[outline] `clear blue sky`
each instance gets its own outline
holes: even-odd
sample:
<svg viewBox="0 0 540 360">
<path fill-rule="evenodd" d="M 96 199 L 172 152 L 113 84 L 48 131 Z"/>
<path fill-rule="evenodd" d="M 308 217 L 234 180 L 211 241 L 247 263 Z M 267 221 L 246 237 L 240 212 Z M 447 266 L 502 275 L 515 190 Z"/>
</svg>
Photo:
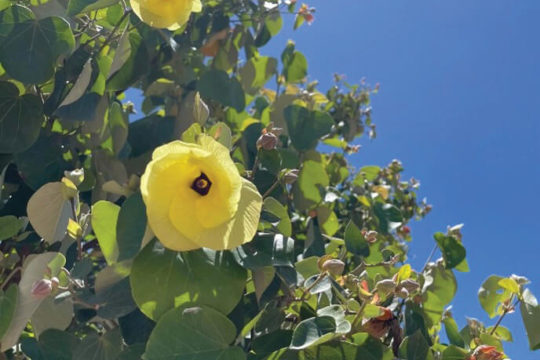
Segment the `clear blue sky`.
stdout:
<svg viewBox="0 0 540 360">
<path fill-rule="evenodd" d="M 432 233 L 446 230 L 447 225 L 465 223 L 463 231 L 471 272 L 458 275 L 459 287 L 452 311 L 460 327 L 465 326 L 465 316 L 476 317 L 493 326 L 495 319 L 489 321 L 477 301 L 477 290 L 485 278 L 494 272 L 501 275 L 520 274 L 530 278 L 532 291 L 540 298 L 540 250 L 538 229 L 540 224 L 540 48 L 540 0 L 483 0 L 465 1 L 419 0 L 415 1 L 377 0 L 307 0 L 308 4 L 317 8 L 315 23 L 293 32 L 289 25 L 261 51 L 278 56 L 290 37 L 308 58 L 310 78 L 319 80 L 323 90 L 331 85 L 333 72 L 346 74 L 349 82 L 359 82 L 363 76 L 372 84 L 379 82 L 382 90 L 373 97 L 373 118 L 377 125 L 378 137 L 375 141 L 362 141 L 362 150 L 351 158 L 355 166 L 370 164 L 385 165 L 394 158 L 400 159 L 406 168 L 405 177 L 413 176 L 421 181 L 420 196 L 426 196 L 434 209 L 425 220 L 412 224 L 413 241 L 410 254 L 413 265 L 420 270 L 433 244 Z M 540 359 L 540 352 L 529 352 L 519 312 L 515 312 L 502 322 L 513 331 L 515 342 L 505 346 L 509 356 L 516 360 Z"/>
</svg>

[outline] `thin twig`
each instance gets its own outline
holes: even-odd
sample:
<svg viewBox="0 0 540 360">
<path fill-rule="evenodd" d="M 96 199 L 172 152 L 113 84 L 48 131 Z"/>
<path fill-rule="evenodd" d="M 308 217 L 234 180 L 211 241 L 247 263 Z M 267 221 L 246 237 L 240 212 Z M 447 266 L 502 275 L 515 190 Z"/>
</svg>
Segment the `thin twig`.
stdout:
<svg viewBox="0 0 540 360">
<path fill-rule="evenodd" d="M 277 180 L 276 180 L 268 190 L 262 195 L 263 199 L 270 195 L 273 191 L 280 183 L 279 179 Z"/>
<path fill-rule="evenodd" d="M 498 327 L 501 323 L 506 314 L 513 310 L 517 305 L 519 303 L 519 299 L 517 299 L 512 306 L 505 306 L 505 307 L 502 314 L 500 316 L 490 332 L 490 335 L 493 335 Z"/>
<path fill-rule="evenodd" d="M 435 244 L 426 261 L 423 268 L 422 272 L 426 269 L 428 264 L 430 263 L 433 256 L 434 256 L 437 249 L 437 244 Z"/>
<path fill-rule="evenodd" d="M 11 271 L 3 282 L 0 288 L 0 289 L 4 290 L 5 286 L 8 284 L 11 279 L 18 271 L 22 270 L 22 267 L 20 266 L 18 266 Z"/>
<path fill-rule="evenodd" d="M 129 11 L 126 11 L 115 25 L 97 52 L 99 54 L 111 40 L 114 35 L 120 26 L 126 18 L 126 17 L 130 15 L 132 11 L 128 10 Z"/>
</svg>

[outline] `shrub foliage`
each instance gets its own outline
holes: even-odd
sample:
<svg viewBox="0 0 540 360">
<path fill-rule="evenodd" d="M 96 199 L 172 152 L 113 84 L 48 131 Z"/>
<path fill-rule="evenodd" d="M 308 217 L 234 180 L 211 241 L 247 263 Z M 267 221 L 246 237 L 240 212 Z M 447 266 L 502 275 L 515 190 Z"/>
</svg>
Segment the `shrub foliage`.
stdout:
<svg viewBox="0 0 540 360">
<path fill-rule="evenodd" d="M 403 179 L 399 160 L 384 166 L 366 164 L 354 170 L 346 156 L 359 148 L 351 143 L 360 136 L 376 136 L 371 118 L 370 96 L 377 90 L 366 85 L 349 85 L 337 76 L 335 84 L 325 92 L 306 80 L 309 63 L 290 41 L 279 58 L 263 55 L 260 49 L 283 28 L 284 19 L 294 18 L 294 27 L 313 21 L 313 10 L 294 1 L 204 0 L 202 11 L 192 14 L 188 22 L 176 30 L 156 29 L 139 20 L 124 0 L 0 0 L 0 346 L 0 359 L 152 360 L 163 359 L 231 360 L 370 359 L 504 359 L 502 343 L 513 338 L 500 320 L 515 309 L 521 313 L 532 349 L 540 349 L 540 306 L 526 286 L 528 279 L 514 275 L 488 277 L 479 290 L 479 302 L 493 320 L 492 327 L 471 319 L 460 329 L 448 308 L 457 289 L 455 271 L 469 271 L 459 225 L 434 235 L 434 252 L 423 268 L 413 269 L 407 262 L 407 245 L 411 238 L 408 222 L 425 217 L 431 207 L 416 197 L 418 182 Z M 193 143 L 204 132 L 228 148 L 240 174 L 254 183 L 264 200 L 257 232 L 252 241 L 226 252 L 203 249 L 181 252 L 164 249 L 149 229 L 138 183 L 155 147 L 177 139 Z M 136 115 L 129 96 L 138 96 L 136 90 L 143 92 L 142 113 Z"/>
</svg>

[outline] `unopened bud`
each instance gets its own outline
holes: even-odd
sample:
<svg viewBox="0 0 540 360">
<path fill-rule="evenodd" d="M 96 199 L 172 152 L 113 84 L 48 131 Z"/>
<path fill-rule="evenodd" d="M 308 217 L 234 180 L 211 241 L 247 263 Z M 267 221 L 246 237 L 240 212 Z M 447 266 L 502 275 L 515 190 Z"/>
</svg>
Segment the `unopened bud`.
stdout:
<svg viewBox="0 0 540 360">
<path fill-rule="evenodd" d="M 409 292 L 406 288 L 402 287 L 396 290 L 396 293 L 398 297 L 405 299 L 409 296 Z"/>
<path fill-rule="evenodd" d="M 376 283 L 375 288 L 381 293 L 386 294 L 390 293 L 394 291 L 396 287 L 396 283 L 391 279 L 385 279 Z"/>
<path fill-rule="evenodd" d="M 257 148 L 261 148 L 265 150 L 272 150 L 276 148 L 278 141 L 278 140 L 277 136 L 272 133 L 266 133 L 261 135 L 257 141 L 256 144 Z"/>
<path fill-rule="evenodd" d="M 420 288 L 420 284 L 417 282 L 411 279 L 407 279 L 402 281 L 401 281 L 399 285 L 400 288 L 405 288 L 409 293 L 414 292 Z"/>
<path fill-rule="evenodd" d="M 375 231 L 371 230 L 371 231 L 366 232 L 365 237 L 366 241 L 371 244 L 375 243 L 377 241 L 377 237 L 378 233 Z"/>
<path fill-rule="evenodd" d="M 48 279 L 42 279 L 37 281 L 32 285 L 31 292 L 32 295 L 37 298 L 44 298 L 51 294 L 52 290 L 52 281 Z"/>
<path fill-rule="evenodd" d="M 338 259 L 330 259 L 328 260 L 327 260 L 323 263 L 322 268 L 324 271 L 328 271 L 331 275 L 337 276 L 342 275 L 344 270 L 345 265 L 344 262 Z"/>
<path fill-rule="evenodd" d="M 297 169 L 292 169 L 288 171 L 287 171 L 284 176 L 283 178 L 285 183 L 287 184 L 291 184 L 295 182 L 298 178 L 299 170 Z"/>
</svg>

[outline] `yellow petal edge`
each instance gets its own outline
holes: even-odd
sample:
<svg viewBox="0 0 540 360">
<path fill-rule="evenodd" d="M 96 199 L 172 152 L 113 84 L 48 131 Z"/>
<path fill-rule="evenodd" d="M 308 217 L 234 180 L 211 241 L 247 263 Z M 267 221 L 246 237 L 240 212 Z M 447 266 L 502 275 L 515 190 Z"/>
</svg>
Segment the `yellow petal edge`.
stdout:
<svg viewBox="0 0 540 360">
<path fill-rule="evenodd" d="M 189 19 L 192 12 L 200 12 L 202 9 L 202 5 L 200 0 L 131 0 L 131 5 L 133 10 L 142 21 L 155 28 L 167 28 L 170 30 L 176 30 L 185 24 Z"/>
<path fill-rule="evenodd" d="M 141 180 L 141 193 L 146 206 L 149 227 L 165 247 L 178 251 L 187 251 L 204 247 L 216 250 L 231 249 L 252 240 L 257 229 L 262 205 L 262 198 L 254 185 L 240 176 L 234 163 L 230 157 L 229 150 L 209 136 L 201 135 L 197 144 L 175 141 L 156 148 Z M 194 179 L 204 174 L 211 183 L 209 193 L 202 195 L 193 189 Z"/>
</svg>

